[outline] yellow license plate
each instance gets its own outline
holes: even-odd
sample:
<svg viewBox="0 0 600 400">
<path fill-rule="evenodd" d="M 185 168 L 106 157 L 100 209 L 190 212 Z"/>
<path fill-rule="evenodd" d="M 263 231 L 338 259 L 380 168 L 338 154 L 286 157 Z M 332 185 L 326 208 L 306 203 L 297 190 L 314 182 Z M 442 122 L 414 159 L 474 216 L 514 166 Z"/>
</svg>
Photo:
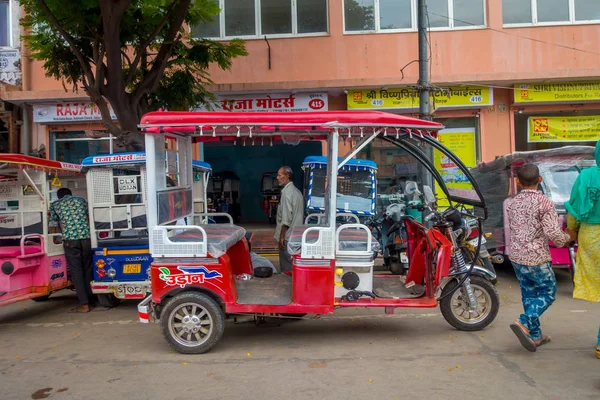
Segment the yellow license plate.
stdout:
<svg viewBox="0 0 600 400">
<path fill-rule="evenodd" d="M 126 274 L 133 274 L 140 273 L 141 271 L 141 264 L 124 264 L 123 267 L 123 273 Z"/>
</svg>

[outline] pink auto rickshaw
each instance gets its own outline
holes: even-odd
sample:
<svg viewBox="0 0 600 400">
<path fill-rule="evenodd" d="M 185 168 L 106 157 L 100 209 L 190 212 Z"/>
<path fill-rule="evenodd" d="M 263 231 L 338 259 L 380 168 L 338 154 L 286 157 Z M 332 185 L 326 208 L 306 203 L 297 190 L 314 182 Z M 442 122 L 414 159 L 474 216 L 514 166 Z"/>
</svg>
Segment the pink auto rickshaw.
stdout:
<svg viewBox="0 0 600 400">
<path fill-rule="evenodd" d="M 51 226 L 48 213 L 51 202 L 57 198 L 56 193 L 60 187 L 67 187 L 76 195 L 86 196 L 85 176 L 80 173 L 81 166 L 17 154 L 0 154 L 0 306 L 30 299 L 37 301 L 46 300 L 53 292 L 69 287 L 71 283 L 62 245 L 62 237 L 55 227 Z"/>
</svg>

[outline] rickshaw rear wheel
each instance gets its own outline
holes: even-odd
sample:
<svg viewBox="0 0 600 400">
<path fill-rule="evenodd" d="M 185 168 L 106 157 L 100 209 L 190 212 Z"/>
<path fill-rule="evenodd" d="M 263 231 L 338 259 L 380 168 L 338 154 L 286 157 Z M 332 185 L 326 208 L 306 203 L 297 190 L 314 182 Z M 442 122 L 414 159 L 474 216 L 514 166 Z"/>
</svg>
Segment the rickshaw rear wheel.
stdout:
<svg viewBox="0 0 600 400">
<path fill-rule="evenodd" d="M 112 308 L 117 307 L 120 303 L 120 299 L 116 297 L 112 294 L 99 294 L 97 295 L 98 299 L 98 303 L 102 306 L 106 308 Z"/>
<path fill-rule="evenodd" d="M 470 280 L 478 305 L 477 310 L 471 311 L 467 299 L 465 299 L 461 289 L 456 290 L 453 294 L 443 298 L 440 302 L 440 309 L 443 316 L 448 323 L 458 330 L 467 331 L 477 331 L 483 329 L 493 322 L 497 315 L 499 308 L 499 296 L 495 287 L 490 281 L 484 278 L 471 275 Z M 442 291 L 442 296 L 448 293 L 454 289 L 459 282 L 456 280 L 452 280 L 446 285 Z"/>
<path fill-rule="evenodd" d="M 161 313 L 160 323 L 165 338 L 174 349 L 183 354 L 199 354 L 206 353 L 216 345 L 222 337 L 225 326 L 225 316 L 223 311 L 214 299 L 205 294 L 196 292 L 185 292 L 174 297 L 167 303 Z"/>
<path fill-rule="evenodd" d="M 41 296 L 30 299 L 36 302 L 42 302 L 47 301 L 50 297 L 50 293 L 49 295 Z"/>
</svg>

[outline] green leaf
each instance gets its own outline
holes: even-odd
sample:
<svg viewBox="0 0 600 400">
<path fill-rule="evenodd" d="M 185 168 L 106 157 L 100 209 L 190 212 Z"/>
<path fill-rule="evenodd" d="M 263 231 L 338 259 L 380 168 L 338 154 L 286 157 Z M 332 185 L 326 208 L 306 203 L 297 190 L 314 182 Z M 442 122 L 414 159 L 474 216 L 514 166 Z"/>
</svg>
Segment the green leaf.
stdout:
<svg viewBox="0 0 600 400">
<path fill-rule="evenodd" d="M 99 0 L 46 0 L 50 13 L 41 6 L 39 0 L 20 0 L 25 12 L 21 22 L 28 34 L 23 37 L 25 44 L 31 51 L 31 57 L 42 62 L 47 76 L 60 81 L 66 89 L 76 91 L 83 87 L 99 101 L 106 98 L 115 112 L 119 123 L 115 124 L 110 121 L 103 121 L 106 127 L 119 137 L 122 130 L 135 130 L 138 123 L 144 113 L 163 107 L 172 110 L 186 110 L 214 100 L 214 96 L 206 90 L 206 85 L 212 84 L 208 70 L 214 64 L 225 70 L 230 69 L 234 58 L 247 55 L 243 40 L 235 40 L 225 43 L 204 39 L 198 40 L 189 38 L 187 24 L 194 26 L 218 18 L 219 11 L 218 0 L 193 0 L 189 6 L 185 0 L 126 0 L 110 2 L 102 11 Z M 165 68 L 159 68 L 159 75 L 150 74 L 155 64 L 161 62 L 157 58 L 161 48 L 171 48 Z M 110 62 L 103 50 L 112 49 L 122 53 L 119 63 Z M 98 77 L 99 65 L 105 65 L 103 76 Z M 152 91 L 139 94 L 140 88 L 156 88 Z M 119 7 L 129 4 L 119 18 Z M 165 26 L 150 40 L 163 21 Z M 137 55 L 140 61 L 137 65 L 131 66 Z M 105 33 L 104 28 L 115 28 Z M 118 35 L 108 35 L 115 30 Z M 183 15 L 178 21 L 175 15 Z"/>
</svg>

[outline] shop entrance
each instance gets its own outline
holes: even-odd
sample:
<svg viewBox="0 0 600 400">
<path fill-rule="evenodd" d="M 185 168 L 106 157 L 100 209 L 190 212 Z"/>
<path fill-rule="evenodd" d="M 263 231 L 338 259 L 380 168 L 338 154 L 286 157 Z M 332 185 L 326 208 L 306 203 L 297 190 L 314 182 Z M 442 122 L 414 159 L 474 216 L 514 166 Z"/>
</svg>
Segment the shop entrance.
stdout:
<svg viewBox="0 0 600 400">
<path fill-rule="evenodd" d="M 204 160 L 212 166 L 213 174 L 223 173 L 227 171 L 232 173 L 239 178 L 239 197 L 240 223 L 246 225 L 260 225 L 269 226 L 269 219 L 263 208 L 263 197 L 261 193 L 261 185 L 263 174 L 277 171 L 281 166 L 288 165 L 294 170 L 294 183 L 298 189 L 302 191 L 303 179 L 302 162 L 306 156 L 322 155 L 322 143 L 303 143 L 293 146 L 277 142 L 260 144 L 258 139 L 254 146 L 248 143 L 244 146 L 239 143 L 235 146 L 230 143 L 206 143 L 204 149 Z"/>
</svg>

